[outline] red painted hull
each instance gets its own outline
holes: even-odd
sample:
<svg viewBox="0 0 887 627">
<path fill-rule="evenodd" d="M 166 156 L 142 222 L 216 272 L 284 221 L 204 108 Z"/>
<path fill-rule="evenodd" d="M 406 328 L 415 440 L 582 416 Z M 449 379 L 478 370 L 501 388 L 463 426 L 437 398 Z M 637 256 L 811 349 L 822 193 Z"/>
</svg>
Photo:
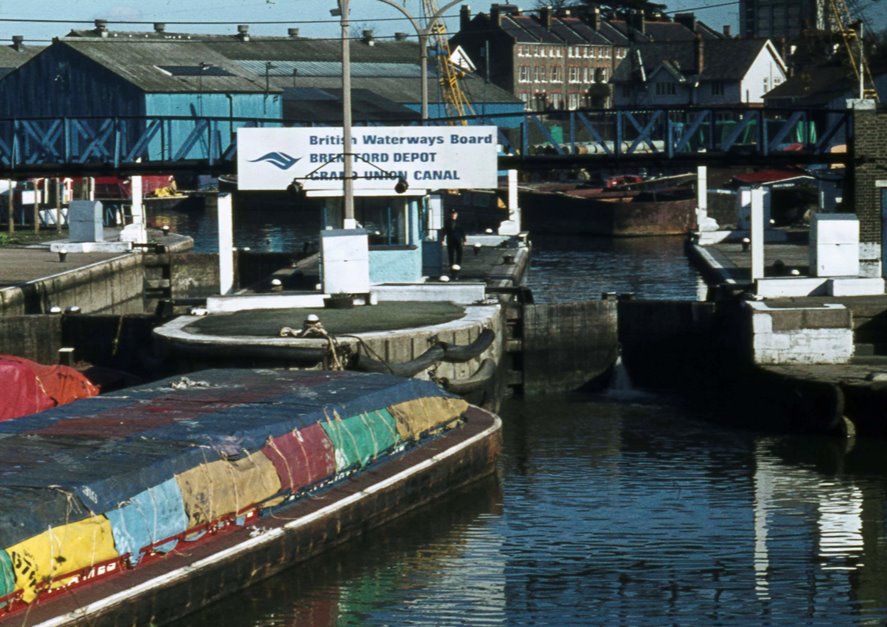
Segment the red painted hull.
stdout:
<svg viewBox="0 0 887 627">
<path fill-rule="evenodd" d="M 665 236 L 685 234 L 696 228 L 695 210 L 697 202 L 689 190 L 681 189 L 654 191 L 611 191 L 567 187 L 563 189 L 521 189 L 519 196 L 523 228 L 533 233 L 627 237 Z"/>
</svg>

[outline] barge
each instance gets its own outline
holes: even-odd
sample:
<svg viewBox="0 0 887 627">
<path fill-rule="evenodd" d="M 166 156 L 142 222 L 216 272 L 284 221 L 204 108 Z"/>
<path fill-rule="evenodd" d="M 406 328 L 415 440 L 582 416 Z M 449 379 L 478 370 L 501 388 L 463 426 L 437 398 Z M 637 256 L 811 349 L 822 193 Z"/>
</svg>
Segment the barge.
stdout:
<svg viewBox="0 0 887 627">
<path fill-rule="evenodd" d="M 685 177 L 669 177 L 635 184 L 606 188 L 566 183 L 545 183 L 524 185 L 519 188 L 519 200 L 522 211 L 523 227 L 533 233 L 625 237 L 684 235 L 696 228 L 696 198 L 692 186 L 680 182 Z"/>
<path fill-rule="evenodd" d="M 84 400 L 0 424 L 1 492 L 4 497 L 0 513 L 0 624 L 160 624 L 174 620 L 344 542 L 493 471 L 501 446 L 501 421 L 428 382 L 372 373 L 243 369 L 202 371 Z"/>
</svg>

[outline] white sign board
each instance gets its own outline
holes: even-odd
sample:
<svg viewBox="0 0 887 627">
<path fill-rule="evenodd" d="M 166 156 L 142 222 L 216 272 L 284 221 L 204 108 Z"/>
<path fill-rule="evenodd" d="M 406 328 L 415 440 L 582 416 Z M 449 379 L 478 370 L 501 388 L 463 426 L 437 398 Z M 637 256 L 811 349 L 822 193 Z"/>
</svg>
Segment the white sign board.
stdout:
<svg viewBox="0 0 887 627">
<path fill-rule="evenodd" d="M 403 177 L 411 189 L 442 189 L 495 188 L 497 184 L 497 128 L 493 126 L 454 127 L 353 127 L 352 132 L 352 158 L 355 194 L 377 195 L 380 190 L 393 192 L 398 177 Z M 343 130 L 335 127 L 307 128 L 238 128 L 237 146 L 238 186 L 239 190 L 285 190 L 295 179 L 308 191 L 327 190 L 334 193 L 342 191 L 344 172 Z"/>
</svg>

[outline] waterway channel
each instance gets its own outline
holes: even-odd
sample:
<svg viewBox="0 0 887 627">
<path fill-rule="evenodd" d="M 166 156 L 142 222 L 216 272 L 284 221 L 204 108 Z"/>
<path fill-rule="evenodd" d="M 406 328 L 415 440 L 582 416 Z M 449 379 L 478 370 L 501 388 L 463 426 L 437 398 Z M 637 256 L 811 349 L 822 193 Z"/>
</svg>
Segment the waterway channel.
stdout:
<svg viewBox="0 0 887 627">
<path fill-rule="evenodd" d="M 690 410 L 674 399 L 646 394 L 623 382 L 605 394 L 505 402 L 502 411 L 505 445 L 497 475 L 428 508 L 184 620 L 181 625 L 222 627 L 246 625 L 543 624 L 619 625 L 674 624 L 883 624 L 887 618 L 887 443 L 767 434 L 715 426 L 719 406 Z M 700 286 L 682 254 L 680 240 L 536 240 L 529 284 L 539 300 L 550 302 L 598 298 L 603 291 L 631 292 L 640 298 L 695 298 Z"/>
</svg>

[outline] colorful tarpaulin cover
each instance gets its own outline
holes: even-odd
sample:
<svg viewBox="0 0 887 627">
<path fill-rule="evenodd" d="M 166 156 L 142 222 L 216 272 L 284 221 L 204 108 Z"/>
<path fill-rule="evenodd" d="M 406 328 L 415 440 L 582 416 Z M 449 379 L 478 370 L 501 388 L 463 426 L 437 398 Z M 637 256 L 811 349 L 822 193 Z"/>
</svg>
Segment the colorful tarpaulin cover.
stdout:
<svg viewBox="0 0 887 627">
<path fill-rule="evenodd" d="M 157 552 L 168 552 L 174 549 L 178 541 L 174 540 L 155 546 L 159 542 L 179 535 L 185 532 L 188 527 L 188 519 L 177 482 L 172 479 L 133 496 L 128 504 L 106 513 L 111 524 L 115 545 L 121 555 L 129 554 L 129 564 L 136 565 L 143 556 L 142 549 L 148 547 Z"/>
<path fill-rule="evenodd" d="M 377 374 L 350 372 L 307 372 L 276 370 L 215 370 L 191 374 L 87 399 L 0 424 L 0 547 L 11 558 L 12 574 L 5 573 L 0 558 L 0 583 L 12 576 L 24 599 L 31 601 L 48 580 L 54 588 L 71 580 L 72 571 L 128 554 L 132 567 L 147 553 L 172 550 L 181 538 L 197 538 L 205 527 L 271 508 L 313 486 L 336 480 L 343 471 L 354 472 L 424 435 L 453 424 L 468 405 L 430 382 Z"/>
<path fill-rule="evenodd" d="M 76 370 L 67 366 L 55 365 L 46 366 L 20 357 L 0 354 L 0 381 L 4 382 L 0 388 L 0 420 L 7 420 L 38 412 L 79 399 L 97 395 L 100 391 L 89 380 Z"/>
</svg>

